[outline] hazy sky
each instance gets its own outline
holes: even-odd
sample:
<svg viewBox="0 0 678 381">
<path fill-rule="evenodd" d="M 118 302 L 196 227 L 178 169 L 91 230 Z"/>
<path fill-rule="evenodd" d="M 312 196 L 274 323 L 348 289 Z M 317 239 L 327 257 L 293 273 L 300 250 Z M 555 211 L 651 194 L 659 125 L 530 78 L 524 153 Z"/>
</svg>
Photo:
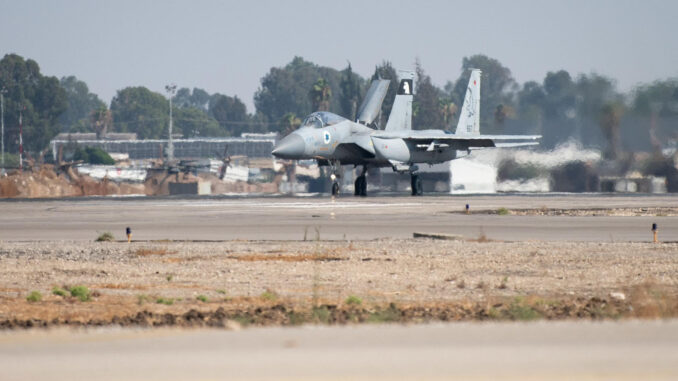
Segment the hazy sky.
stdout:
<svg viewBox="0 0 678 381">
<path fill-rule="evenodd" d="M 509 67 L 517 81 L 542 80 L 547 71 L 566 69 L 572 74 L 597 72 L 617 79 L 620 89 L 628 90 L 638 83 L 678 76 L 678 1 L 605 1 L 601 0 L 563 1 L 339 1 L 142 1 L 38 1 L 0 0 L 0 54 L 14 53 L 36 60 L 45 74 L 59 76 L 74 75 L 87 83 L 92 91 L 108 103 L 120 88 L 143 85 L 155 91 L 163 91 L 164 85 L 173 82 L 182 87 L 199 87 L 209 91 L 239 96 L 253 112 L 253 95 L 260 85 L 260 80 L 272 66 L 285 66 L 296 54 L 318 64 L 341 69 L 350 61 L 355 71 L 368 77 L 382 60 L 390 60 L 396 68 L 411 69 L 417 57 L 437 85 L 459 77 L 462 57 L 478 53 L 489 55 Z"/>
</svg>

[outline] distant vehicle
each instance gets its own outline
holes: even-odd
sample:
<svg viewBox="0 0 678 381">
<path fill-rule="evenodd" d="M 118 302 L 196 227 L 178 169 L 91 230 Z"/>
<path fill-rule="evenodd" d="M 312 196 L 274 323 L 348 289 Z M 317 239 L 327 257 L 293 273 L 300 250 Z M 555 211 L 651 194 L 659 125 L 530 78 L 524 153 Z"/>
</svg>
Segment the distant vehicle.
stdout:
<svg viewBox="0 0 678 381">
<path fill-rule="evenodd" d="M 355 181 L 355 196 L 366 196 L 366 175 L 368 167 L 392 167 L 395 172 L 410 173 L 412 196 L 423 194 L 418 164 L 435 164 L 467 156 L 475 149 L 495 147 L 512 147 L 536 145 L 540 135 L 481 135 L 479 130 L 480 88 L 481 70 L 474 69 L 471 74 L 455 133 L 442 130 L 412 130 L 413 72 L 404 72 L 400 81 L 393 106 L 384 130 L 377 129 L 374 122 L 378 115 L 389 84 L 388 80 L 374 80 L 360 108 L 355 122 L 329 112 L 315 112 L 306 117 L 301 126 L 276 144 L 271 154 L 279 158 L 296 160 L 316 159 L 319 165 L 329 165 L 332 170 L 332 195 L 337 195 L 341 189 L 337 180 L 341 175 L 341 165 L 362 166 L 362 171 Z"/>
</svg>

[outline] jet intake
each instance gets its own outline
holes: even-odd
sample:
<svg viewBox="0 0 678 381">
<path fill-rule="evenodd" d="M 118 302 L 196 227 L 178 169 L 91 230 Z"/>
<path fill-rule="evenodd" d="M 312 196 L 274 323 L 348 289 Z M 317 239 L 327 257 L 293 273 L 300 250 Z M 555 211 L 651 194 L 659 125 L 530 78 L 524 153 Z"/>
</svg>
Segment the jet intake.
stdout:
<svg viewBox="0 0 678 381">
<path fill-rule="evenodd" d="M 389 139 L 373 138 L 374 148 L 377 154 L 388 161 L 396 161 L 406 163 L 411 162 L 411 153 L 408 144 L 402 139 Z"/>
</svg>

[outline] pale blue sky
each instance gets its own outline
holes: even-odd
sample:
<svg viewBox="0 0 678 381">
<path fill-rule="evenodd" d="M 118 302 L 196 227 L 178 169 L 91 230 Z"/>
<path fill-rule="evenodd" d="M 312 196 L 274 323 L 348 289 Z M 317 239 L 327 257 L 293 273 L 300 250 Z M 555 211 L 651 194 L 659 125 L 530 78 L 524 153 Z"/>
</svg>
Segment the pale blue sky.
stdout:
<svg viewBox="0 0 678 381">
<path fill-rule="evenodd" d="M 352 1 L 121 1 L 21 1 L 0 0 L 0 54 L 14 53 L 37 60 L 44 74 L 59 76 L 74 75 L 87 82 L 91 90 L 107 102 L 123 87 L 142 85 L 161 92 L 165 84 L 174 82 L 181 87 L 198 87 L 240 97 L 253 112 L 252 96 L 259 86 L 261 77 L 273 66 L 282 66 L 298 55 L 318 64 L 342 69 L 350 59 L 355 71 L 368 77 L 382 60 L 389 60 L 398 68 L 411 68 L 417 56 L 436 84 L 440 85 L 459 76 L 462 57 L 481 52 L 497 59 L 511 69 L 517 81 L 542 80 L 547 71 L 565 69 L 574 74 L 594 71 L 617 79 L 620 89 L 628 90 L 638 83 L 678 76 L 678 1 L 658 1 L 585 0 L 577 1 Z"/>
</svg>

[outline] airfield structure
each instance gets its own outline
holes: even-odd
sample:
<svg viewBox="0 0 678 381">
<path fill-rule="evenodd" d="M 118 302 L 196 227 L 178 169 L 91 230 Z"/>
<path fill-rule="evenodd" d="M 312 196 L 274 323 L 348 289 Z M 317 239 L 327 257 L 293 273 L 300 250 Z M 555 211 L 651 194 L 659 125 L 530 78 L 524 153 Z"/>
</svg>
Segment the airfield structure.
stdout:
<svg viewBox="0 0 678 381">
<path fill-rule="evenodd" d="M 271 152 L 275 143 L 275 135 L 246 135 L 242 137 L 208 138 L 173 139 L 174 150 L 173 155 L 176 159 L 190 159 L 221 158 L 225 154 L 233 156 L 241 155 L 253 158 L 272 158 Z M 61 134 L 50 142 L 55 161 L 60 150 L 73 145 L 99 148 L 110 153 L 120 153 L 129 155 L 129 160 L 146 160 L 162 158 L 167 154 L 168 139 L 156 139 L 136 140 L 136 138 L 120 139 L 92 139 L 88 136 L 70 136 Z"/>
</svg>

